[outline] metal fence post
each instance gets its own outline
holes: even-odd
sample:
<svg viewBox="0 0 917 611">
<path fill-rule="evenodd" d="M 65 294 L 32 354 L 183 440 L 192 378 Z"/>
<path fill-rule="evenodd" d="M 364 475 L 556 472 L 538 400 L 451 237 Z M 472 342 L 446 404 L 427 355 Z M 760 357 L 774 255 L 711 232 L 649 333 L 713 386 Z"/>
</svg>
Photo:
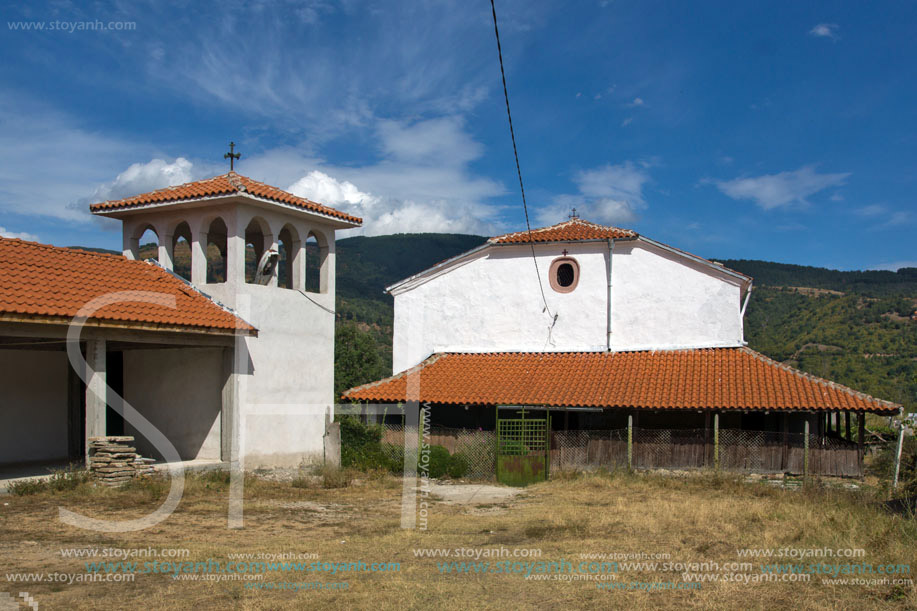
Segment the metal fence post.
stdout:
<svg viewBox="0 0 917 611">
<path fill-rule="evenodd" d="M 714 460 L 715 470 L 719 470 L 720 463 L 719 448 L 719 414 L 718 412 L 714 414 Z"/>
<path fill-rule="evenodd" d="M 906 428 L 904 420 L 899 423 L 899 434 L 896 452 L 894 471 L 894 475 L 892 487 L 893 491 L 897 490 L 898 485 L 903 442 Z"/>
<path fill-rule="evenodd" d="M 633 415 L 628 413 L 627 446 L 627 457 L 628 469 L 633 469 Z"/>
<path fill-rule="evenodd" d="M 499 480 L 499 454 L 500 450 L 499 411 L 499 406 L 495 406 L 495 450 L 494 454 L 495 458 L 495 476 L 498 482 Z"/>
</svg>

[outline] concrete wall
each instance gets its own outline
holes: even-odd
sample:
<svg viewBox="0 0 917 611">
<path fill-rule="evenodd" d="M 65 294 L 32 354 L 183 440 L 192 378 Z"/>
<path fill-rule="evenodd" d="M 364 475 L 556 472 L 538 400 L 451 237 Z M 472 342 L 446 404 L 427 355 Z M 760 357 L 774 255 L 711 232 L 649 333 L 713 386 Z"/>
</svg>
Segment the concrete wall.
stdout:
<svg viewBox="0 0 917 611">
<path fill-rule="evenodd" d="M 740 284 L 722 272 L 644 242 L 616 242 L 612 262 L 612 333 L 608 338 L 608 246 L 607 242 L 536 245 L 535 253 L 549 312 L 557 315 L 556 323 L 545 311 L 529 245 L 490 247 L 444 270 L 394 289 L 395 303 L 393 347 L 393 367 L 395 374 L 416 364 L 434 352 L 551 351 L 591 351 L 618 350 L 667 349 L 686 347 L 739 345 L 742 340 Z M 566 251 L 579 262 L 580 276 L 577 287 L 570 294 L 553 291 L 549 281 L 550 263 Z"/>
<path fill-rule="evenodd" d="M 45 460 L 66 459 L 68 455 L 68 402 L 67 398 L 68 362 L 64 352 L 51 351 L 0 350 L 0 463 Z"/>
<path fill-rule="evenodd" d="M 240 414 L 241 450 L 246 469 L 261 466 L 295 466 L 303 462 L 321 462 L 323 458 L 323 440 L 326 413 L 333 412 L 334 304 L 333 294 L 303 294 L 296 291 L 253 285 L 238 288 L 239 293 L 230 296 L 224 287 L 209 285 L 215 296 L 222 300 L 235 300 L 239 311 L 259 330 L 258 338 L 244 338 L 250 358 L 251 373 L 242 382 Z"/>
<path fill-rule="evenodd" d="M 222 349 L 185 347 L 177 349 L 128 350 L 124 352 L 124 377 L 125 399 L 173 442 L 183 460 L 220 458 L 220 418 L 224 378 Z M 161 455 L 141 436 L 129 422 L 125 422 L 125 435 L 135 435 L 138 452 L 144 456 L 162 459 Z"/>
</svg>

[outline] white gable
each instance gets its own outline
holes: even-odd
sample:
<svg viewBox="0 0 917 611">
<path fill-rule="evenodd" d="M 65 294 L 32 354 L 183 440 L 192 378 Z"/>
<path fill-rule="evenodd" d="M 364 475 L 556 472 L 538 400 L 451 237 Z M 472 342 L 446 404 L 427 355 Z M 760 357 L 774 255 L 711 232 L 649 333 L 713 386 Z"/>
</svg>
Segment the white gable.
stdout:
<svg viewBox="0 0 917 611">
<path fill-rule="evenodd" d="M 530 244 L 486 245 L 390 287 L 395 299 L 393 368 L 396 373 L 414 365 L 434 352 L 587 351 L 682 348 L 742 345 L 741 303 L 748 278 L 648 240 L 639 239 L 543 243 L 535 245 L 536 274 Z M 566 252 L 580 269 L 576 289 L 565 293 L 553 289 L 550 280 L 551 263 Z"/>
</svg>

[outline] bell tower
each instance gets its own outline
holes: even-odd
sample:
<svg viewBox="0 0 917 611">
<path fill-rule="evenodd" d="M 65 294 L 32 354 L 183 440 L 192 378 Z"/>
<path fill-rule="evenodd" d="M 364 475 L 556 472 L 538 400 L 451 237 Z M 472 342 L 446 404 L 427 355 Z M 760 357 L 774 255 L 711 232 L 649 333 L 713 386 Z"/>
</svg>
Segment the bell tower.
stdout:
<svg viewBox="0 0 917 611">
<path fill-rule="evenodd" d="M 185 277 L 191 286 L 232 310 L 258 329 L 258 337 L 237 338 L 236 361 L 244 350 L 245 371 L 241 372 L 239 420 L 241 452 L 246 467 L 293 465 L 322 459 L 325 424 L 333 418 L 333 373 L 335 305 L 335 231 L 360 226 L 361 219 L 230 171 L 226 174 L 91 207 L 92 213 L 122 220 L 123 256 L 132 259 L 140 258 L 140 238 L 150 229 L 157 235 L 158 265 Z M 191 249 L 175 249 L 183 238 Z"/>
</svg>

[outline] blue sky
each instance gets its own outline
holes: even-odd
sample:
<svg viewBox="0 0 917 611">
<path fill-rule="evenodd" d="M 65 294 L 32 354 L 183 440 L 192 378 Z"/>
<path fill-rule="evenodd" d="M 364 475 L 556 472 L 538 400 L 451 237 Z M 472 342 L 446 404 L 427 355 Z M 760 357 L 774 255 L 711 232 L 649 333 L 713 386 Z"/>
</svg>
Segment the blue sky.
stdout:
<svg viewBox="0 0 917 611">
<path fill-rule="evenodd" d="M 0 45 L 0 233 L 58 244 L 120 248 L 117 225 L 89 217 L 87 204 L 225 172 L 224 153 L 231 138 L 243 155 L 238 172 L 365 217 L 365 234 L 440 231 L 492 234 L 519 229 L 524 225 L 502 95 L 489 1 L 343 2 L 164 2 L 20 3 L 4 6 Z M 573 205 L 589 220 L 623 226 L 700 255 L 719 258 L 753 258 L 848 269 L 917 265 L 915 211 L 917 7 L 914 3 L 581 1 L 560 3 L 498 0 L 497 6 L 520 157 L 534 224 L 563 221 Z"/>
</svg>

